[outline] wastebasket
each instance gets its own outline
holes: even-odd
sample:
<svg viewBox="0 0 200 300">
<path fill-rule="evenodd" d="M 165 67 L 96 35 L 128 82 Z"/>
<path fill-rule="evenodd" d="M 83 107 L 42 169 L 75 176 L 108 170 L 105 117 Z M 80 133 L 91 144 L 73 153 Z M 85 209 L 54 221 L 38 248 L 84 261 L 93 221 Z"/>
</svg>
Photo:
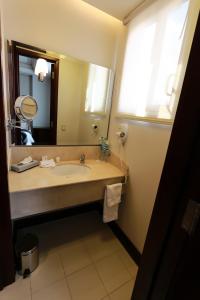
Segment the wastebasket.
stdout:
<svg viewBox="0 0 200 300">
<path fill-rule="evenodd" d="M 38 239 L 35 235 L 31 234 L 27 234 L 20 239 L 19 240 L 16 245 L 17 263 L 17 268 L 19 272 L 24 278 L 30 275 L 30 273 L 34 271 L 37 267 L 39 263 L 39 256 Z"/>
</svg>

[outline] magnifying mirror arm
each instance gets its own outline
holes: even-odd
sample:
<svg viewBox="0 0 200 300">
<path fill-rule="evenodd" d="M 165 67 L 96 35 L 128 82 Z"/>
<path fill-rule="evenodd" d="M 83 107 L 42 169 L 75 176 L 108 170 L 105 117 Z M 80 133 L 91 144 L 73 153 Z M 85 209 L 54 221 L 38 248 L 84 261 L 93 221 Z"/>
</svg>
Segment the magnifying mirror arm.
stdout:
<svg viewBox="0 0 200 300">
<path fill-rule="evenodd" d="M 29 129 L 30 128 L 32 127 L 30 125 L 31 121 L 25 120 L 17 121 L 19 120 L 9 119 L 8 121 L 7 128 L 11 130 L 12 129 L 14 128 L 23 129 L 21 126 L 17 126 L 18 122 L 20 125 L 22 121 L 23 122 L 27 124 Z"/>
</svg>

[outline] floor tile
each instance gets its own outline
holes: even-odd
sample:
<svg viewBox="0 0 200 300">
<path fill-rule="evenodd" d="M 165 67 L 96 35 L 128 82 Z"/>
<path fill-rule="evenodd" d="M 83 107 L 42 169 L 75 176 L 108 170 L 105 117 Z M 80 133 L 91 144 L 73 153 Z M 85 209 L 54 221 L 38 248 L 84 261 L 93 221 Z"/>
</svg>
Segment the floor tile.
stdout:
<svg viewBox="0 0 200 300">
<path fill-rule="evenodd" d="M 63 267 L 64 267 L 65 274 L 68 275 L 85 267 L 92 263 L 92 260 L 91 260 L 89 255 L 85 248 L 81 242 L 77 243 L 71 243 L 58 252 L 59 253 Z"/>
<path fill-rule="evenodd" d="M 31 275 L 31 284 L 32 292 L 35 292 L 52 284 L 64 278 L 64 271 L 61 264 L 59 257 L 55 254 L 51 254 L 53 255 L 47 255 L 46 257 L 42 257 L 42 259 L 38 267 Z"/>
<path fill-rule="evenodd" d="M 118 289 L 112 293 L 110 295 L 110 299 L 113 300 L 131 300 L 132 290 L 133 292 L 134 281 L 132 280 L 122 286 Z"/>
<path fill-rule="evenodd" d="M 37 292 L 32 294 L 32 300 L 71 300 L 71 297 L 66 283 L 65 279 L 55 283 L 52 285 Z"/>
<path fill-rule="evenodd" d="M 1 291 L 0 292 L 0 300 L 31 300 L 31 295 L 30 282 L 30 278 L 24 279 L 22 277 L 18 277 L 14 283 L 8 286 Z"/>
<path fill-rule="evenodd" d="M 94 267 L 94 266 L 91 265 L 67 277 L 68 284 L 72 295 L 72 299 L 75 300 L 101 300 L 105 295 L 106 297 L 106 291 Z"/>
<path fill-rule="evenodd" d="M 115 252 L 116 251 L 121 249 L 121 245 L 110 230 L 108 229 L 103 229 L 105 230 L 97 231 L 96 233 L 89 236 L 84 239 L 84 243 L 93 261 L 97 261 L 102 258 L 107 256 Z"/>
<path fill-rule="evenodd" d="M 103 224 L 101 219 L 98 214 L 92 213 L 86 213 L 86 214 L 27 228 L 20 233 L 31 232 L 35 234 L 39 237 L 40 247 L 40 263 L 37 269 L 31 274 L 30 278 L 23 280 L 21 276 L 17 281 L 0 292 L 0 300 L 101 300 L 129 300 L 137 271 L 137 266 L 106 224 Z"/>
<path fill-rule="evenodd" d="M 129 255 L 125 249 L 120 249 L 117 253 L 124 264 L 128 270 L 132 277 L 136 278 L 137 273 L 138 269 L 138 267 L 131 257 Z"/>
<path fill-rule="evenodd" d="M 131 279 L 131 276 L 122 262 L 117 254 L 113 254 L 98 261 L 96 263 L 97 270 L 106 288 L 109 293 L 113 291 Z"/>
</svg>

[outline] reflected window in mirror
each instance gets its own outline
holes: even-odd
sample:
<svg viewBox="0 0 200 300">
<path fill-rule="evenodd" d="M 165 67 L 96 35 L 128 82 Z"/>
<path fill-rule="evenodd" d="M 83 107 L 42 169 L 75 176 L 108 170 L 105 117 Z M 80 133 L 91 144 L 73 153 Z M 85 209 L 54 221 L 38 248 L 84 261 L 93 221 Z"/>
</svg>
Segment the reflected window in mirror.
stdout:
<svg viewBox="0 0 200 300">
<path fill-rule="evenodd" d="M 106 113 L 107 103 L 109 95 L 109 88 L 108 90 L 109 84 L 110 70 L 106 68 L 92 64 L 89 64 L 89 65 L 87 88 L 85 106 L 85 112 L 105 114 Z"/>
</svg>

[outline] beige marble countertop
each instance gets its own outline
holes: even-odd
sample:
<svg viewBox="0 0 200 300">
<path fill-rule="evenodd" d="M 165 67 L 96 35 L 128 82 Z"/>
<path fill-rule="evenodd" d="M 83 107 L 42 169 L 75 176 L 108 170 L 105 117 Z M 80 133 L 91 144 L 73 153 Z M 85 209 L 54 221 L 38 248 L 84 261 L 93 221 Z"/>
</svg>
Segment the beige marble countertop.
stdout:
<svg viewBox="0 0 200 300">
<path fill-rule="evenodd" d="M 20 192 L 45 188 L 75 184 L 79 183 L 90 182 L 114 178 L 122 178 L 126 175 L 122 171 L 113 165 L 107 162 L 96 160 L 86 160 L 85 163 L 86 166 L 90 167 L 90 171 L 88 175 L 59 176 L 54 174 L 50 168 L 45 168 L 37 167 L 33 168 L 21 173 L 17 173 L 12 171 L 9 172 L 9 191 L 12 193 L 16 192 Z M 77 161 L 63 161 L 57 165 L 61 165 L 71 163 L 80 163 Z"/>
</svg>

